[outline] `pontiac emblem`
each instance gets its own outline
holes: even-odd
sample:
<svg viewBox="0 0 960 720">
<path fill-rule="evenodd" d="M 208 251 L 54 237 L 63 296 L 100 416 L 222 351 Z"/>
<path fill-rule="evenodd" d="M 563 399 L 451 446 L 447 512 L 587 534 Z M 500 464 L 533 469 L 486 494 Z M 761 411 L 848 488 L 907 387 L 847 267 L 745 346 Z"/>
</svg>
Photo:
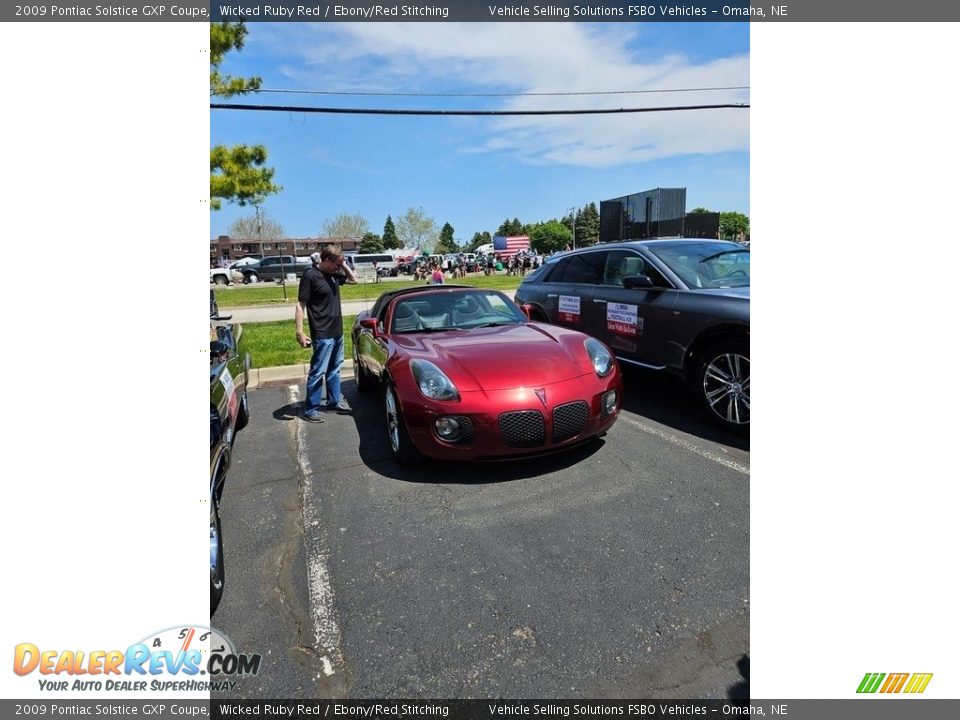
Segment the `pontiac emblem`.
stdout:
<svg viewBox="0 0 960 720">
<path fill-rule="evenodd" d="M 534 392 L 545 408 L 547 407 L 545 389 L 535 389 Z"/>
</svg>

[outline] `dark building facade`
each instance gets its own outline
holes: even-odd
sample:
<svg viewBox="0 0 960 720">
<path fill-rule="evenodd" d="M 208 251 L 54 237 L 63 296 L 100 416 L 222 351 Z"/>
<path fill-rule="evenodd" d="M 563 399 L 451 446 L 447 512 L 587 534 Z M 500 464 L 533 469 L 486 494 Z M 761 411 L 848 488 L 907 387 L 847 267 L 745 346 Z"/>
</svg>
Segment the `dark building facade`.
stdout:
<svg viewBox="0 0 960 720">
<path fill-rule="evenodd" d="M 600 242 L 609 242 L 666 237 L 705 237 L 716 238 L 719 230 L 719 213 L 707 213 L 687 214 L 685 209 L 686 203 L 686 188 L 658 188 L 600 202 Z"/>
</svg>

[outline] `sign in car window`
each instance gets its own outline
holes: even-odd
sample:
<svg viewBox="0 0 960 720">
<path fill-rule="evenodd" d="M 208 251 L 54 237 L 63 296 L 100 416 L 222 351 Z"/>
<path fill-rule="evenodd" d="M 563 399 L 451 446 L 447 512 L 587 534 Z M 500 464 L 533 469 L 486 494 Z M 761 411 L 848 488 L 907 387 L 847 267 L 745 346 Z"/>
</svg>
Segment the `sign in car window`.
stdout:
<svg viewBox="0 0 960 720">
<path fill-rule="evenodd" d="M 643 323 L 643 318 L 638 317 L 637 305 L 607 302 L 607 328 L 610 332 L 622 335 L 635 336 L 642 333 Z"/>
<path fill-rule="evenodd" d="M 580 296 L 573 296 L 559 295 L 558 318 L 561 321 L 571 323 L 580 323 Z"/>
</svg>

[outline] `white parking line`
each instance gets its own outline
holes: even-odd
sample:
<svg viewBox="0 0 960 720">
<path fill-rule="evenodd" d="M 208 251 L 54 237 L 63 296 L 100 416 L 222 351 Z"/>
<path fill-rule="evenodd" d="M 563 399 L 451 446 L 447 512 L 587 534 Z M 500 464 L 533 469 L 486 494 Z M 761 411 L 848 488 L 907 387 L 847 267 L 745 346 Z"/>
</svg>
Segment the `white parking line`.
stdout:
<svg viewBox="0 0 960 720">
<path fill-rule="evenodd" d="M 329 553 L 327 549 L 326 532 L 321 520 L 318 505 L 319 495 L 313 489 L 313 474 L 307 451 L 305 422 L 298 418 L 296 422 L 296 437 L 297 461 L 301 478 L 301 500 L 311 616 L 313 620 L 315 640 L 314 644 L 325 674 L 329 677 L 343 668 L 343 661 L 340 651 L 340 632 L 335 617 L 333 592 L 329 572 Z M 288 401 L 291 406 L 299 402 L 299 386 L 291 384 L 288 388 Z"/>
<path fill-rule="evenodd" d="M 746 475 L 750 473 L 749 467 L 699 446 L 681 437 L 666 432 L 656 427 L 626 416 L 621 412 L 619 422 L 627 422 L 638 429 L 667 441 L 673 444 L 695 453 L 707 459 Z"/>
</svg>

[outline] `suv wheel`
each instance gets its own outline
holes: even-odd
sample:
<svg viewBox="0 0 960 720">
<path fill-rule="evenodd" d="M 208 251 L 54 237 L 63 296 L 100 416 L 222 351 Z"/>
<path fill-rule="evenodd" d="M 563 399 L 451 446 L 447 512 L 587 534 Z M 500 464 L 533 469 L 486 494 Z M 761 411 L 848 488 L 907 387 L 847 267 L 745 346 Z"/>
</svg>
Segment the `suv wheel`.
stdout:
<svg viewBox="0 0 960 720">
<path fill-rule="evenodd" d="M 728 430 L 744 433 L 748 431 L 750 419 L 750 364 L 749 341 L 741 339 L 732 339 L 719 342 L 709 347 L 702 357 L 699 365 L 695 383 L 695 389 L 699 399 L 713 420 Z"/>
</svg>

